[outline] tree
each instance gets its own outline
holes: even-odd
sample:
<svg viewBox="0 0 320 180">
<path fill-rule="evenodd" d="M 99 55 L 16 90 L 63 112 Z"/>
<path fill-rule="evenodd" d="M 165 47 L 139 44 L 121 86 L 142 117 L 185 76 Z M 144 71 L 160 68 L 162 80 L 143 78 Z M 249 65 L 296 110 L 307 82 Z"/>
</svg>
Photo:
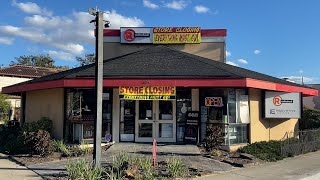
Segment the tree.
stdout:
<svg viewBox="0 0 320 180">
<path fill-rule="evenodd" d="M 25 65 L 30 66 L 43 67 L 52 68 L 56 68 L 55 63 L 55 61 L 48 55 L 43 55 L 39 54 L 41 55 L 25 55 L 17 57 L 15 57 L 15 61 L 11 61 L 10 65 Z"/>
<path fill-rule="evenodd" d="M 86 54 L 85 57 L 76 57 L 77 62 L 78 60 L 79 66 L 82 66 L 90 64 L 95 62 L 95 54 L 93 53 L 89 54 Z"/>
<path fill-rule="evenodd" d="M 7 97 L 8 99 L 7 95 L 3 94 L 0 93 L 0 122 L 7 122 L 9 119 L 8 113 L 10 109 L 10 104 L 7 100 L 6 102 Z"/>
</svg>

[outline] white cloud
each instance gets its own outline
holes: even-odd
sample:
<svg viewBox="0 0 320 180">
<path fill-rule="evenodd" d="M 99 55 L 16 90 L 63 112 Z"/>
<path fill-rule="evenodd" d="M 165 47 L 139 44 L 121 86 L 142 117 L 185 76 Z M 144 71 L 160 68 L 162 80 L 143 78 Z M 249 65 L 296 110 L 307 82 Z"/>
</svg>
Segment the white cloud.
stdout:
<svg viewBox="0 0 320 180">
<path fill-rule="evenodd" d="M 248 61 L 244 59 L 238 59 L 238 62 L 244 64 L 248 64 Z"/>
<path fill-rule="evenodd" d="M 160 7 L 158 5 L 153 3 L 148 0 L 143 0 L 143 3 L 144 7 L 145 7 L 152 9 L 156 9 Z"/>
<path fill-rule="evenodd" d="M 231 55 L 231 51 L 228 51 L 227 49 L 226 53 L 226 57 L 230 57 Z"/>
<path fill-rule="evenodd" d="M 309 77 L 295 76 L 288 76 L 286 77 L 282 77 L 282 79 L 286 79 L 293 82 L 301 84 L 302 82 L 303 79 L 303 83 L 309 83 L 313 81 L 313 78 Z"/>
<path fill-rule="evenodd" d="M 297 71 L 300 73 L 298 74 L 301 74 L 305 71 L 302 70 Z"/>
<path fill-rule="evenodd" d="M 46 52 L 51 56 L 54 57 L 64 60 L 70 61 L 74 61 L 75 59 L 75 57 L 70 53 L 65 52 L 61 51 L 48 50 L 50 51 Z"/>
<path fill-rule="evenodd" d="M 239 65 L 231 61 L 227 61 L 226 64 L 232 65 L 235 66 L 239 66 Z"/>
<path fill-rule="evenodd" d="M 81 54 L 85 51 L 83 46 L 79 44 L 66 41 L 59 41 L 53 38 L 48 34 L 46 34 L 34 28 L 24 28 L 12 26 L 8 25 L 10 26 L 0 26 L 0 32 L 1 32 L 7 35 L 22 37 L 26 39 L 36 43 L 43 44 L 61 49 L 61 50 L 65 50 L 75 54 Z"/>
<path fill-rule="evenodd" d="M 256 49 L 255 51 L 254 49 L 254 54 L 258 55 L 259 54 L 261 53 L 261 50 Z"/>
<path fill-rule="evenodd" d="M 25 23 L 32 26 L 40 27 L 46 29 L 58 28 L 62 26 L 63 27 L 72 25 L 73 21 L 70 19 L 66 17 L 61 17 L 57 16 L 51 17 L 47 17 L 39 15 L 32 15 L 34 16 L 29 16 L 24 18 Z"/>
<path fill-rule="evenodd" d="M 118 28 L 127 26 L 128 27 L 137 27 L 144 26 L 144 21 L 136 17 L 127 17 L 117 13 L 115 10 L 111 10 L 113 11 L 107 11 L 104 15 L 105 20 L 109 20 L 111 24 L 111 27 L 109 28 Z"/>
<path fill-rule="evenodd" d="M 19 3 L 15 1 L 17 0 L 13 0 L 12 3 L 12 5 L 17 7 L 22 11 L 26 13 L 33 14 L 40 14 L 50 16 L 52 15 L 52 12 L 47 10 L 46 8 L 42 8 L 35 3 L 31 2 L 27 2 L 23 3 L 21 2 Z"/>
<path fill-rule="evenodd" d="M 0 35 L 0 43 L 8 45 L 11 45 L 13 43 L 14 39 L 15 38 L 1 37 Z"/>
<path fill-rule="evenodd" d="M 182 0 L 177 1 L 173 0 L 173 1 L 169 3 L 165 3 L 165 7 L 176 10 L 182 10 L 187 7 L 188 3 L 186 1 Z"/>
<path fill-rule="evenodd" d="M 210 9 L 209 8 L 202 5 L 198 5 L 194 7 L 194 10 L 198 13 L 206 13 L 210 11 Z"/>
<path fill-rule="evenodd" d="M 20 37 L 30 41 L 31 42 L 53 48 L 57 48 L 57 52 L 63 52 L 70 53 L 73 55 L 79 55 L 85 53 L 85 45 L 94 45 L 94 25 L 89 23 L 94 17 L 90 15 L 86 12 L 73 12 L 72 14 L 65 16 L 45 16 L 37 14 L 25 17 L 24 19 L 26 26 L 24 27 L 19 27 L 10 25 L 0 26 L 0 33 L 12 37 Z M 111 29 L 116 29 L 122 26 L 143 26 L 144 22 L 140 19 L 136 17 L 127 17 L 117 13 L 114 9 L 104 14 L 104 19 L 111 21 Z M 67 57 L 65 53 L 65 57 Z"/>
</svg>

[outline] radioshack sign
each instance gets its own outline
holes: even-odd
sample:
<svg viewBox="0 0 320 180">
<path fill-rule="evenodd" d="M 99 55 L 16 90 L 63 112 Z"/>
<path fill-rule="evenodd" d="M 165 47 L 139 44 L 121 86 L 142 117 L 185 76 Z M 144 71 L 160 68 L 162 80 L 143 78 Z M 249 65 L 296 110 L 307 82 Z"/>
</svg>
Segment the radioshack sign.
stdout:
<svg viewBox="0 0 320 180">
<path fill-rule="evenodd" d="M 284 92 L 266 91 L 265 94 L 265 118 L 301 118 L 301 94 L 299 93 L 288 93 Z"/>
<path fill-rule="evenodd" d="M 152 28 L 140 28 L 136 27 L 136 28 L 131 27 L 129 28 L 120 28 L 121 37 L 120 40 L 121 43 L 152 43 Z"/>
<path fill-rule="evenodd" d="M 134 43 L 157 44 L 190 44 L 201 43 L 201 31 L 200 27 L 148 27 L 150 28 L 144 27 L 121 27 L 120 30 L 121 35 L 120 39 L 120 43 Z"/>
</svg>

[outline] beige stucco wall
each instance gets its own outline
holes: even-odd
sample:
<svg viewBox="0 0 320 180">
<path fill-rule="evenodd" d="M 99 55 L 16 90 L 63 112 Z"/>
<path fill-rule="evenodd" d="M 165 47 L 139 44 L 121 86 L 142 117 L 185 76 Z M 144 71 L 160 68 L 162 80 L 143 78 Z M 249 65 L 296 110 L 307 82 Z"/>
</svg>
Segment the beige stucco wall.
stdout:
<svg viewBox="0 0 320 180">
<path fill-rule="evenodd" d="M 264 119 L 262 116 L 262 90 L 258 89 L 249 88 L 249 95 L 250 117 L 250 143 L 258 142 L 258 141 L 281 140 L 285 136 L 286 132 L 294 132 L 299 130 L 298 121 L 298 119 Z"/>
<path fill-rule="evenodd" d="M 62 139 L 63 137 L 63 130 L 64 108 L 64 89 L 62 88 L 58 88 L 54 89 L 40 90 L 34 91 L 30 91 L 26 92 L 26 97 L 25 118 L 25 122 L 30 122 L 39 120 L 42 117 L 46 117 L 50 118 L 53 122 L 53 137 L 57 139 Z"/>
<path fill-rule="evenodd" d="M 26 81 L 31 80 L 31 78 L 24 78 L 16 77 L 4 76 L 0 76 L 0 94 L 1 92 L 3 87 L 9 86 L 12 85 Z M 9 100 L 8 98 L 7 101 L 10 102 L 13 114 L 12 112 L 12 114 L 10 118 L 10 120 L 13 120 L 15 116 L 19 116 L 15 114 L 16 109 L 20 107 L 21 105 L 20 106 L 21 101 L 19 96 L 9 96 Z M 18 119 L 19 121 L 19 118 Z"/>
<path fill-rule="evenodd" d="M 26 78 L 14 77 L 0 76 L 0 92 L 1 92 L 3 87 L 8 86 L 19 83 L 26 81 L 31 80 L 31 78 Z"/>
<path fill-rule="evenodd" d="M 218 61 L 225 62 L 225 43 L 223 42 L 212 42 L 212 43 L 190 44 L 180 44 L 166 45 L 166 46 L 179 50 L 196 55 Z M 148 48 L 157 45 L 149 44 L 121 44 L 118 42 L 110 43 L 106 43 L 105 41 L 104 46 L 104 59 L 107 59 L 115 57 L 134 52 Z"/>
</svg>

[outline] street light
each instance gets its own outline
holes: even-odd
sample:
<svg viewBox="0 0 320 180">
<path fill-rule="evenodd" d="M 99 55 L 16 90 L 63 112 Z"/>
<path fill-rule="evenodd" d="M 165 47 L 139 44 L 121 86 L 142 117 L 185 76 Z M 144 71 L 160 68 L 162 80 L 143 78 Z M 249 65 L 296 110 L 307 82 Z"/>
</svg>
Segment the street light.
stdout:
<svg viewBox="0 0 320 180">
<path fill-rule="evenodd" d="M 94 129 L 94 149 L 93 160 L 95 167 L 100 167 L 101 165 L 101 147 L 102 125 L 102 105 L 103 83 L 103 28 L 105 27 L 109 27 L 111 22 L 107 21 L 103 21 L 103 12 L 93 8 L 89 8 L 88 13 L 96 17 L 95 18 L 95 19 L 89 22 L 95 24 L 95 35 L 96 43 L 95 48 L 96 52 L 95 69 L 95 80 L 96 102 L 96 109 L 94 125 L 95 125 Z"/>
</svg>

